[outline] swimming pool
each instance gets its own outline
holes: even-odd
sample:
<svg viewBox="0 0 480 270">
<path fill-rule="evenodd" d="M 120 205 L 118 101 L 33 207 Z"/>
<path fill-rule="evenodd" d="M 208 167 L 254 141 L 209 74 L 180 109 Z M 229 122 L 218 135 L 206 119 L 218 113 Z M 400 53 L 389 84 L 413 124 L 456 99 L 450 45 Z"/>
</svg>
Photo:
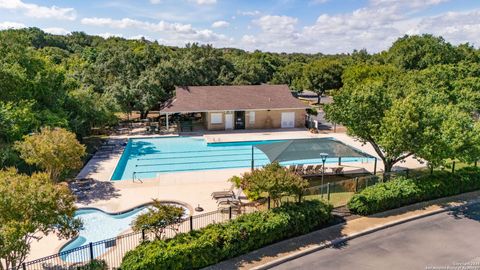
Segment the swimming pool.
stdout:
<svg viewBox="0 0 480 270">
<path fill-rule="evenodd" d="M 154 178 L 161 173 L 202 170 L 208 170 L 234 168 L 247 168 L 251 166 L 252 149 L 252 145 L 265 144 L 285 141 L 283 140 L 274 140 L 219 143 L 213 143 L 207 144 L 202 137 L 174 137 L 160 138 L 152 138 L 130 139 L 123 153 L 110 180 L 129 180 L 133 179 L 134 174 L 141 179 Z M 257 148 L 254 148 L 254 163 L 256 167 L 264 166 L 269 163 L 267 156 Z M 321 163 L 320 158 L 313 160 L 305 160 L 286 162 L 280 163 L 283 165 L 298 164 Z M 351 162 L 358 161 L 358 158 L 342 158 L 342 162 Z M 326 163 L 335 163 L 339 159 L 327 159 Z"/>
<path fill-rule="evenodd" d="M 111 214 L 94 208 L 78 209 L 74 216 L 81 219 L 83 223 L 83 228 L 75 239 L 64 246 L 62 248 L 60 252 L 65 254 L 61 256 L 64 261 L 71 262 L 81 262 L 90 257 L 89 249 L 85 249 L 71 253 L 65 252 L 91 243 L 117 237 L 119 235 L 130 229 L 132 223 L 137 216 L 148 211 L 148 206 L 142 206 L 120 214 Z M 93 249 L 94 257 L 98 257 L 108 250 L 107 243 L 104 245 L 96 245 Z M 184 218 L 188 217 L 190 214 L 190 210 L 181 204 L 167 203 L 184 208 Z"/>
</svg>

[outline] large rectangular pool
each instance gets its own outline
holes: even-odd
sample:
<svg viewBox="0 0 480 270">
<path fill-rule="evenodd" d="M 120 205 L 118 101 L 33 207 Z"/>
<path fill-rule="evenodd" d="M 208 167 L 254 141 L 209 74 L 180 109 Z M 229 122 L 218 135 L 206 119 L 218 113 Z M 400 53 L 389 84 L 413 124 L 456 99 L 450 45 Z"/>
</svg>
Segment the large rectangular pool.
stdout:
<svg viewBox="0 0 480 270">
<path fill-rule="evenodd" d="M 252 145 L 273 143 L 283 141 L 281 140 L 253 141 L 243 142 L 215 143 L 207 144 L 203 137 L 164 137 L 162 138 L 148 138 L 130 139 L 122 155 L 112 176 L 111 180 L 130 180 L 134 178 L 142 179 L 155 178 L 157 174 L 174 172 L 239 168 L 247 168 L 251 166 L 252 149 Z M 264 166 L 269 163 L 267 156 L 262 152 L 254 147 L 254 163 L 256 167 Z M 306 160 L 286 162 L 281 163 L 282 165 L 299 164 L 308 164 L 321 163 L 320 159 L 314 160 Z M 358 158 L 342 158 L 342 162 L 349 162 L 358 161 Z M 333 163 L 339 161 L 336 159 L 328 159 L 326 163 Z"/>
</svg>

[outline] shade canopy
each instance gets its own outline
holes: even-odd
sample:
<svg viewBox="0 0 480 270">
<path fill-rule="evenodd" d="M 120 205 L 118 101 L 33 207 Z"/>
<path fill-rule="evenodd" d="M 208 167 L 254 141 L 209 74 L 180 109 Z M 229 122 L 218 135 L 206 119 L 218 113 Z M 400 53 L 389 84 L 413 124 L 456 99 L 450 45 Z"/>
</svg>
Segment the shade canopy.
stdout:
<svg viewBox="0 0 480 270">
<path fill-rule="evenodd" d="M 254 146 L 260 150 L 269 158 L 270 162 L 279 162 L 299 160 L 316 159 L 320 159 L 320 153 L 328 154 L 328 158 L 351 157 L 358 157 L 375 158 L 375 157 L 347 145 L 339 141 L 328 138 L 313 138 L 311 139 L 295 139 L 282 142 L 267 144 L 261 144 Z"/>
</svg>

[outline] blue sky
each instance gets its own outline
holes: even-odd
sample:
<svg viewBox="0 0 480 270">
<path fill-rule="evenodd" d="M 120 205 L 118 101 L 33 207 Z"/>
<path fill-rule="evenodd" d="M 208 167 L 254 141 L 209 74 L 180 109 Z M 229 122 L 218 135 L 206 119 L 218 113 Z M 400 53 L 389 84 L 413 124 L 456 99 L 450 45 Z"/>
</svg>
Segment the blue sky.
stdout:
<svg viewBox="0 0 480 270">
<path fill-rule="evenodd" d="M 235 47 L 244 49 L 280 52 L 341 53 L 364 48 L 371 52 L 377 52 L 388 48 L 395 39 L 406 34 L 430 33 L 443 36 L 446 40 L 455 44 L 468 42 L 476 46 L 480 44 L 480 0 L 256 0 L 122 0 L 118 1 L 104 0 L 63 1 L 59 0 L 0 0 L 0 29 L 36 26 L 48 32 L 59 34 L 67 34 L 72 31 L 81 31 L 106 37 L 111 36 L 119 36 L 132 39 L 142 37 L 152 40 L 157 40 L 162 44 L 182 46 L 188 42 L 210 43 L 217 47 Z"/>
</svg>

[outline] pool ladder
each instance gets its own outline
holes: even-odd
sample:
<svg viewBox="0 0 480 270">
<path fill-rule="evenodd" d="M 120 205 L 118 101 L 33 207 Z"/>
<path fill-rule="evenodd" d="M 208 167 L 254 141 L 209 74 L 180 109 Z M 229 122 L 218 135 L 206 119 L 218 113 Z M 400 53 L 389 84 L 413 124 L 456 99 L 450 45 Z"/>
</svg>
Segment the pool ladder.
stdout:
<svg viewBox="0 0 480 270">
<path fill-rule="evenodd" d="M 133 172 L 132 179 L 132 180 L 134 183 L 137 179 L 140 183 L 144 183 L 143 182 L 140 178 L 136 177 L 137 176 L 137 172 Z"/>
</svg>

